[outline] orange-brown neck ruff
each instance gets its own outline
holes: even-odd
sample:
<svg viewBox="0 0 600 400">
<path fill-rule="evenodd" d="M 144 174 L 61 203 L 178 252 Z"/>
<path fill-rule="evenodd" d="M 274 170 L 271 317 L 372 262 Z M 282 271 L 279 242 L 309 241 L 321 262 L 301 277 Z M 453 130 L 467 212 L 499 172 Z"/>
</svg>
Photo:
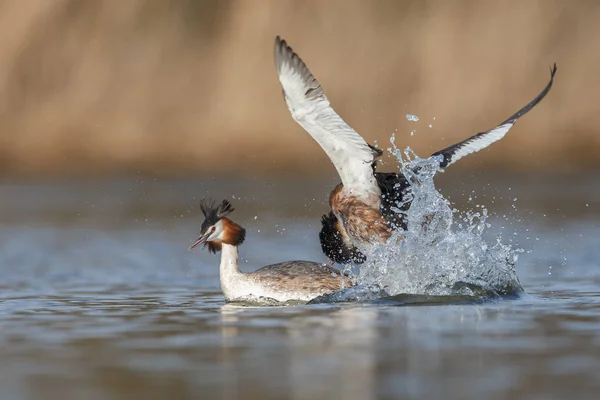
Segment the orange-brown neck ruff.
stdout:
<svg viewBox="0 0 600 400">
<path fill-rule="evenodd" d="M 228 219 L 229 218 L 223 218 L 221 219 L 223 226 L 223 236 L 222 243 L 229 244 L 235 246 L 241 245 L 244 241 L 246 232 L 244 228 Z"/>
<path fill-rule="evenodd" d="M 339 201 L 340 197 L 342 197 L 342 193 L 343 185 L 344 184 L 340 183 L 331 191 L 329 199 L 329 204 L 331 209 L 335 208 L 334 207 L 334 202 Z"/>
<path fill-rule="evenodd" d="M 391 235 L 391 230 L 381 214 L 379 207 L 375 208 L 367 204 L 362 200 L 354 196 L 345 194 L 342 185 L 338 185 L 332 192 L 330 196 L 330 206 L 334 213 L 341 219 L 344 228 L 352 240 L 354 244 L 361 243 L 385 242 Z"/>
<path fill-rule="evenodd" d="M 345 199 L 353 196 L 359 199 L 359 197 L 352 194 L 346 191 L 342 183 L 340 183 L 333 189 L 330 195 L 329 200 L 330 208 L 334 209 L 333 202 L 338 202 Z M 376 195 L 375 193 L 368 196 L 360 196 L 360 201 L 362 201 L 365 205 L 375 209 L 379 209 L 381 205 L 381 189 L 378 188 Z"/>
</svg>

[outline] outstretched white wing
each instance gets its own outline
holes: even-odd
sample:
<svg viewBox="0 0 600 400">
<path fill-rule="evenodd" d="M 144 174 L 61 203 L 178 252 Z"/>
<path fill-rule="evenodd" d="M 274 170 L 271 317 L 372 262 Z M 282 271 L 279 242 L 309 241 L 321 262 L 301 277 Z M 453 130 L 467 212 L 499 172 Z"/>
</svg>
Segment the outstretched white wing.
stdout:
<svg viewBox="0 0 600 400">
<path fill-rule="evenodd" d="M 552 87 L 554 77 L 557 69 L 556 64 L 551 69 L 551 76 L 550 80 L 542 92 L 529 103 L 495 128 L 477 134 L 458 143 L 448 147 L 433 154 L 432 156 L 441 155 L 445 158 L 441 161 L 441 166 L 445 167 L 457 161 L 465 156 L 483 149 L 495 142 L 503 138 L 509 130 L 513 127 L 517 120 L 528 112 L 540 102 L 545 97 Z"/>
<path fill-rule="evenodd" d="M 372 147 L 337 114 L 330 104 L 321 86 L 297 54 L 278 36 L 275 42 L 275 62 L 286 103 L 294 120 L 304 128 L 323 149 L 334 165 L 337 170 L 345 189 L 356 196 L 366 196 L 377 193 L 379 189 L 373 174 L 372 163 L 381 155 L 381 151 Z"/>
</svg>

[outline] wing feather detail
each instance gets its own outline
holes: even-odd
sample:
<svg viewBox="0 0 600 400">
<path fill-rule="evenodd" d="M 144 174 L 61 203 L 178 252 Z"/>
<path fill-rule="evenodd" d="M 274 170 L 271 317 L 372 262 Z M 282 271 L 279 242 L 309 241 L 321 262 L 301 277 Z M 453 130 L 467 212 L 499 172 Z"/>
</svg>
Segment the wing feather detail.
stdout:
<svg viewBox="0 0 600 400">
<path fill-rule="evenodd" d="M 549 92 L 553 84 L 553 80 L 557 69 L 556 64 L 550 69 L 551 75 L 550 80 L 542 92 L 539 94 L 529 103 L 496 127 L 487 131 L 479 133 L 460 142 L 432 154 L 432 156 L 442 155 L 443 158 L 440 164 L 442 167 L 446 167 L 454 163 L 467 155 L 477 152 L 502 139 L 515 124 L 519 118 L 523 116 L 536 106 Z"/>
<path fill-rule="evenodd" d="M 378 194 L 378 187 L 374 177 L 371 165 L 381 155 L 381 151 L 373 148 L 335 112 L 319 83 L 309 70 L 305 64 L 287 43 L 278 36 L 276 39 L 274 52 L 275 62 L 286 103 L 294 120 L 305 129 L 322 148 L 333 163 L 342 181 L 345 190 L 357 196 L 366 196 Z"/>
</svg>

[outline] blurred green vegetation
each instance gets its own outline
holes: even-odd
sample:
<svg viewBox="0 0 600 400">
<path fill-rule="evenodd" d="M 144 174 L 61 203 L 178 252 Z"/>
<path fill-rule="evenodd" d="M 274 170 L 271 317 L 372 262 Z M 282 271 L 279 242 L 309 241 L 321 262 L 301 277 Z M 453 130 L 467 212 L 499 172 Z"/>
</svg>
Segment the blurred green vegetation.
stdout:
<svg viewBox="0 0 600 400">
<path fill-rule="evenodd" d="M 193 0 L 129 1 L 32 0 L 24 1 L 0 0 L 0 167 L 3 175 L 95 175 L 137 171 L 156 173 L 314 173 L 325 170 L 335 173 L 320 147 L 292 120 L 283 101 L 272 58 L 273 40 L 278 34 L 288 40 L 323 85 L 337 111 L 368 140 L 386 149 L 393 132 L 400 147 L 410 146 L 422 156 L 497 124 L 536 96 L 549 79 L 548 67 L 556 61 L 559 69 L 552 93 L 534 110 L 521 120 L 503 141 L 455 166 L 467 169 L 573 171 L 600 166 L 600 121 L 596 115 L 600 100 L 600 2 L 555 0 L 459 1 L 447 0 L 381 1 Z M 420 116 L 418 123 L 405 120 L 408 113 Z"/>
</svg>

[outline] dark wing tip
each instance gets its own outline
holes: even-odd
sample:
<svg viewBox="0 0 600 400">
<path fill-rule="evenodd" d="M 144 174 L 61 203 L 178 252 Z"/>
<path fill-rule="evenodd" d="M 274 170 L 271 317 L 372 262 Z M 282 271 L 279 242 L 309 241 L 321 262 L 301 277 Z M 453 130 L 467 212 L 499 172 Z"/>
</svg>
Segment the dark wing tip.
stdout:
<svg viewBox="0 0 600 400">
<path fill-rule="evenodd" d="M 286 41 L 282 39 L 279 35 L 277 35 L 275 40 L 274 51 L 274 56 L 275 64 L 278 70 L 279 70 L 284 53 L 288 47 Z"/>
<path fill-rule="evenodd" d="M 287 42 L 278 35 L 275 40 L 274 53 L 274 58 L 276 67 L 279 72 L 283 64 L 287 63 L 291 63 L 292 60 L 297 56 L 291 47 L 287 43 Z"/>
<path fill-rule="evenodd" d="M 499 126 L 508 123 L 515 123 L 518 119 L 524 115 L 537 105 L 549 92 L 553 85 L 554 78 L 557 71 L 557 66 L 555 62 L 550 69 L 551 76 L 549 81 L 543 91 L 536 96 L 533 100 L 521 109 L 497 126 Z"/>
<path fill-rule="evenodd" d="M 555 74 L 556 74 L 557 68 L 556 62 L 555 64 L 554 62 L 553 67 L 550 68 L 551 74 L 551 79 L 553 79 Z"/>
<path fill-rule="evenodd" d="M 555 74 L 557 70 L 557 66 L 555 62 L 550 69 L 551 76 L 549 81 L 544 89 L 534 99 L 514 114 L 494 128 L 485 132 L 481 132 L 467 139 L 432 154 L 432 156 L 442 155 L 443 158 L 439 165 L 443 168 L 450 164 L 455 153 L 466 144 L 478 137 L 485 135 L 503 125 L 508 124 L 514 124 L 519 118 L 523 116 L 536 106 L 549 92 L 552 87 Z"/>
<path fill-rule="evenodd" d="M 281 73 L 282 68 L 285 64 L 300 75 L 305 87 L 305 95 L 312 98 L 325 95 L 319 83 L 302 60 L 287 43 L 287 42 L 278 35 L 275 40 L 274 55 L 275 63 L 278 73 Z"/>
</svg>

